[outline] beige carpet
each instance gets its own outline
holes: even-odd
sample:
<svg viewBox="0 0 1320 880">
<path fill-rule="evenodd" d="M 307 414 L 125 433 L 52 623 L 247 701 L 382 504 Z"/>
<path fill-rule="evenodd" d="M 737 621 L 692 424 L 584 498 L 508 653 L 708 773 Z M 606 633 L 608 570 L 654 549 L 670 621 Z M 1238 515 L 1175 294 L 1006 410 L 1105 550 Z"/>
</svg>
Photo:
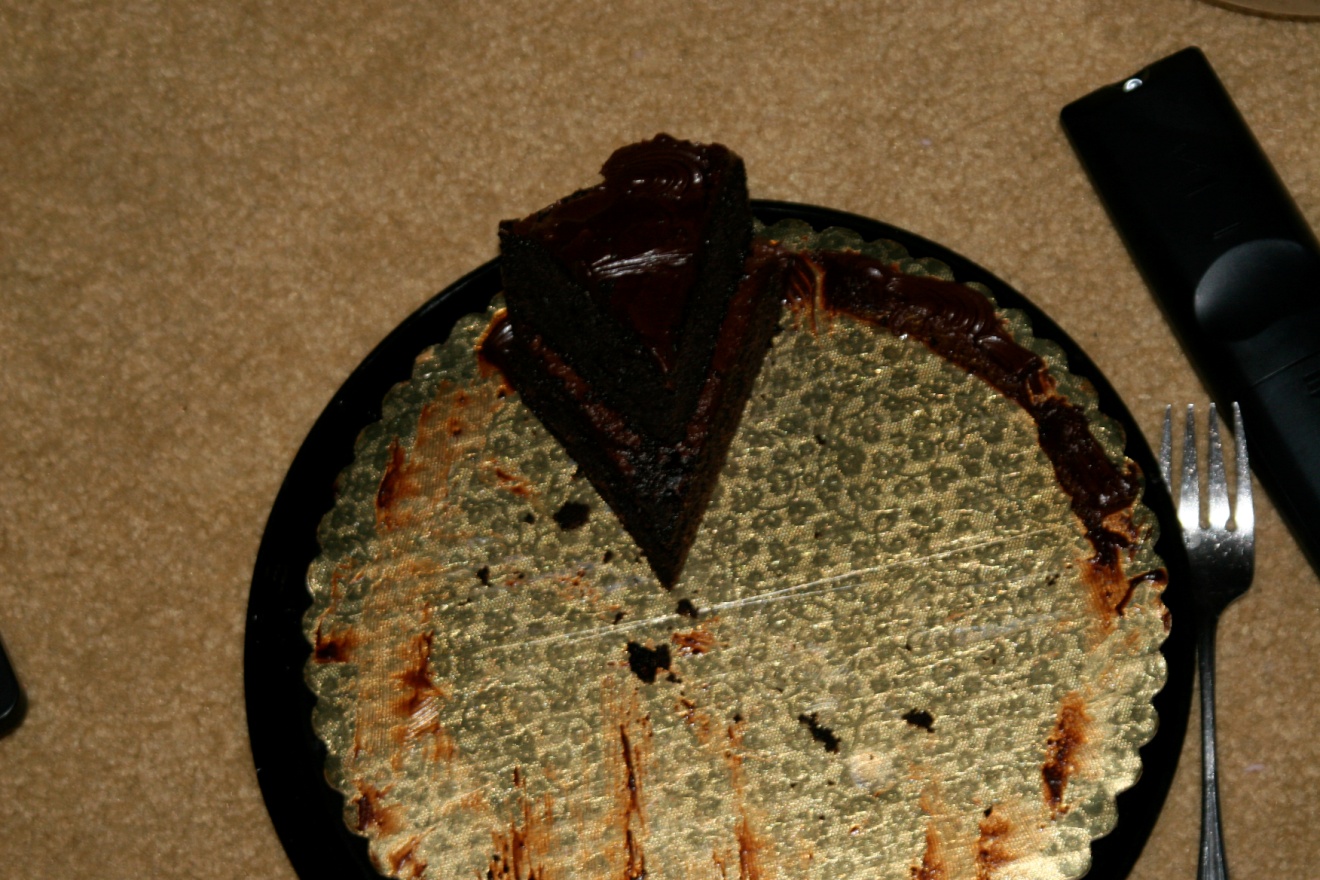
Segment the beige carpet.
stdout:
<svg viewBox="0 0 1320 880">
<path fill-rule="evenodd" d="M 1206 398 L 1146 292 L 1060 131 L 1056 114 L 1066 102 L 1190 43 L 1205 48 L 1312 225 L 1320 224 L 1320 25 L 1256 19 L 1190 0 L 929 0 L 797 3 L 573 2 L 359 4 L 186 3 L 7 3 L 0 13 L 0 630 L 31 696 L 27 724 L 0 744 L 0 875 L 32 878 L 293 877 L 263 806 L 248 748 L 241 670 L 245 600 L 266 514 L 301 439 L 342 380 L 379 339 L 434 292 L 495 254 L 495 225 L 589 182 L 612 147 L 661 131 L 728 143 L 746 158 L 755 196 L 812 202 L 876 217 L 949 245 L 1017 286 L 1085 347 L 1152 437 L 1166 402 Z M 1314 796 L 1320 789 L 1319 584 L 1266 500 L 1260 503 L 1257 584 L 1221 627 L 1221 750 L 1226 830 L 1235 879 L 1314 876 L 1320 860 Z M 1133 876 L 1145 880 L 1192 876 L 1198 830 L 1197 752 L 1190 746 L 1164 815 Z"/>
</svg>

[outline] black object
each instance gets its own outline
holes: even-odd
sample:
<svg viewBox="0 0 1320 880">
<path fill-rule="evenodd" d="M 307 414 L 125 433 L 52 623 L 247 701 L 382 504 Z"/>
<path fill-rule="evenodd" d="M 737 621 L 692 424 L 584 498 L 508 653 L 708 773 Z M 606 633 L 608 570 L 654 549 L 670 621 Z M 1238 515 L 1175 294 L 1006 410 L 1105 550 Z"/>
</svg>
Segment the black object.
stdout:
<svg viewBox="0 0 1320 880">
<path fill-rule="evenodd" d="M 1253 467 L 1315 566 L 1320 571 L 1320 246 L 1202 52 L 1193 46 L 1159 61 L 1124 81 L 1100 89 L 1062 109 L 1061 122 L 1129 251 L 1214 398 L 1226 412 L 1233 400 L 1240 403 Z"/>
<path fill-rule="evenodd" d="M 344 821 L 344 800 L 326 781 L 323 770 L 326 749 L 310 727 L 314 699 L 302 676 L 311 649 L 302 634 L 301 620 L 311 601 L 305 583 L 307 569 L 319 552 L 315 529 L 334 502 L 334 479 L 351 462 L 355 438 L 363 428 L 379 419 L 383 396 L 393 385 L 410 377 L 415 358 L 424 348 L 444 341 L 460 316 L 483 309 L 500 288 L 498 262 L 492 260 L 454 283 L 416 311 L 378 345 L 344 383 L 313 426 L 293 462 L 274 503 L 256 561 L 248 609 L 245 652 L 246 705 L 254 762 L 268 811 L 293 866 L 302 880 L 376 880 L 365 840 L 349 831 Z M 1189 717 L 1195 641 L 1191 627 L 1175 625 L 1162 648 L 1168 671 L 1167 685 L 1153 700 L 1161 720 L 1155 739 L 1141 750 L 1143 773 L 1135 787 L 1118 796 L 1119 823 L 1111 834 L 1093 843 L 1093 866 L 1087 880 L 1122 880 L 1136 861 L 1162 807 L 1177 765 Z M 1069 371 L 1093 382 L 1101 411 L 1125 427 L 1127 453 L 1148 475 L 1157 473 L 1156 461 L 1124 405 L 1090 360 L 1058 326 L 1006 283 L 946 248 L 878 221 L 837 211 L 794 203 L 753 201 L 754 214 L 765 223 L 799 217 L 818 229 L 842 225 L 869 239 L 894 239 L 915 255 L 944 261 L 959 280 L 985 283 L 1001 306 L 1020 310 L 1030 317 L 1036 335 L 1059 344 L 1068 357 Z M 1184 554 L 1176 531 L 1170 529 L 1155 545 L 1172 574 L 1164 598 L 1175 622 L 1188 619 L 1179 585 L 1186 583 Z M 1162 522 L 1173 522 L 1173 505 L 1159 480 L 1149 480 L 1143 500 Z"/>
<path fill-rule="evenodd" d="M 26 711 L 26 698 L 1 641 L 0 644 L 0 738 L 9 733 L 21 723 Z"/>
</svg>

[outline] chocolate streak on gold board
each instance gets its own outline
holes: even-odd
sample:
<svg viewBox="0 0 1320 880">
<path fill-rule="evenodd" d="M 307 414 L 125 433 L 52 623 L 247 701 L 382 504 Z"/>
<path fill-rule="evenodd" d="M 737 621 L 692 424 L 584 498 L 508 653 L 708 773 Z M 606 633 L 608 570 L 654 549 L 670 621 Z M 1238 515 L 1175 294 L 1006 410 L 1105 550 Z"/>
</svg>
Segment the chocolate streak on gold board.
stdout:
<svg viewBox="0 0 1320 880">
<path fill-rule="evenodd" d="M 683 580 L 667 595 L 562 450 L 494 377 L 481 377 L 471 349 L 490 315 L 466 318 L 385 401 L 383 421 L 365 431 L 320 534 L 323 552 L 308 575 L 313 599 L 303 630 L 318 649 L 306 669 L 318 702 L 313 723 L 328 748 L 327 777 L 346 796 L 346 823 L 368 837 L 379 870 L 402 877 L 590 878 L 859 878 L 1076 878 L 1086 870 L 1090 839 L 1113 826 L 1115 794 L 1136 780 L 1139 747 L 1155 730 L 1150 698 L 1163 682 L 1161 565 L 1151 550 L 1154 526 L 1139 504 L 1103 518 L 1105 529 L 1131 528 L 1132 543 L 1116 550 L 1126 596 L 1120 610 L 1096 603 L 1091 571 L 1098 552 L 1039 442 L 1040 429 L 1018 402 L 918 343 L 825 307 L 796 309 L 768 358 Z M 1055 352 L 1012 313 L 994 312 L 1010 339 L 1045 365 L 1055 396 L 1082 410 L 1105 460 L 1127 473 L 1121 438 Z M 788 226 L 772 230 L 782 247 L 801 252 L 856 251 L 911 274 L 948 273 L 888 245 Z M 630 664 L 628 644 L 668 665 L 645 684 Z M 568 503 L 590 508 L 566 530 L 553 517 Z"/>
</svg>

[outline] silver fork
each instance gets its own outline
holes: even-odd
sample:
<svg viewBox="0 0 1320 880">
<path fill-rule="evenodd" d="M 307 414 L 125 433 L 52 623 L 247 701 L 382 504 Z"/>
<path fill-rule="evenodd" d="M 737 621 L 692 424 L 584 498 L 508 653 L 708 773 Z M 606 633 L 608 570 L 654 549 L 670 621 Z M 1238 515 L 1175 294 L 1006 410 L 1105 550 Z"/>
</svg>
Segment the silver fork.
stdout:
<svg viewBox="0 0 1320 880">
<path fill-rule="evenodd" d="M 1209 421 L 1208 525 L 1202 527 L 1194 407 L 1187 407 L 1177 511 L 1187 552 L 1192 604 L 1198 631 L 1203 783 L 1202 820 L 1198 873 L 1199 880 L 1228 880 L 1218 797 L 1215 736 L 1214 665 L 1215 636 L 1220 613 L 1251 586 L 1254 564 L 1254 519 L 1247 451 L 1239 407 L 1233 403 L 1237 499 L 1231 515 L 1234 527 L 1229 529 L 1230 509 L 1226 473 L 1215 405 L 1210 404 Z M 1172 495 L 1172 407 L 1166 408 L 1159 465 L 1166 485 Z"/>
</svg>

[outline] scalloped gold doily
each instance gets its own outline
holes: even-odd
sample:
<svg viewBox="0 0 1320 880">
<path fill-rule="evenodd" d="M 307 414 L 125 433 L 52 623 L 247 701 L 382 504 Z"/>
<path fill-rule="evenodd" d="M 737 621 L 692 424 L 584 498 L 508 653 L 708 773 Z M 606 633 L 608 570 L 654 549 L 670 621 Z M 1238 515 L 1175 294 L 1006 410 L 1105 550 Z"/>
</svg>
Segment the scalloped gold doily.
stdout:
<svg viewBox="0 0 1320 880">
<path fill-rule="evenodd" d="M 1140 578 L 1118 616 L 1095 607 L 1082 573 L 1092 552 L 1022 409 L 920 345 L 844 317 L 811 332 L 787 324 L 764 365 L 683 576 L 673 592 L 662 589 L 615 518 L 536 419 L 478 367 L 472 351 L 488 315 L 466 317 L 386 399 L 383 420 L 365 431 L 320 533 L 323 552 L 309 572 L 308 681 L 318 699 L 313 724 L 328 748 L 327 777 L 346 796 L 346 823 L 369 838 L 374 862 L 387 876 L 508 880 L 660 880 L 1078 878 L 1089 865 L 1089 842 L 1115 824 L 1114 797 L 1140 775 L 1138 752 L 1157 726 L 1151 699 L 1163 683 L 1165 619 L 1156 582 Z M 1017 341 L 1046 358 L 1062 393 L 1085 410 L 1110 459 L 1123 462 L 1121 430 L 1098 413 L 1087 385 L 1068 375 L 1057 345 L 1034 339 L 1022 315 L 1005 315 Z M 832 230 L 817 238 L 789 225 L 776 234 L 883 253 L 911 272 L 949 275 L 946 267 Z M 1141 507 L 1132 516 L 1144 538 L 1124 561 L 1129 575 L 1158 570 L 1152 517 Z"/>
</svg>

